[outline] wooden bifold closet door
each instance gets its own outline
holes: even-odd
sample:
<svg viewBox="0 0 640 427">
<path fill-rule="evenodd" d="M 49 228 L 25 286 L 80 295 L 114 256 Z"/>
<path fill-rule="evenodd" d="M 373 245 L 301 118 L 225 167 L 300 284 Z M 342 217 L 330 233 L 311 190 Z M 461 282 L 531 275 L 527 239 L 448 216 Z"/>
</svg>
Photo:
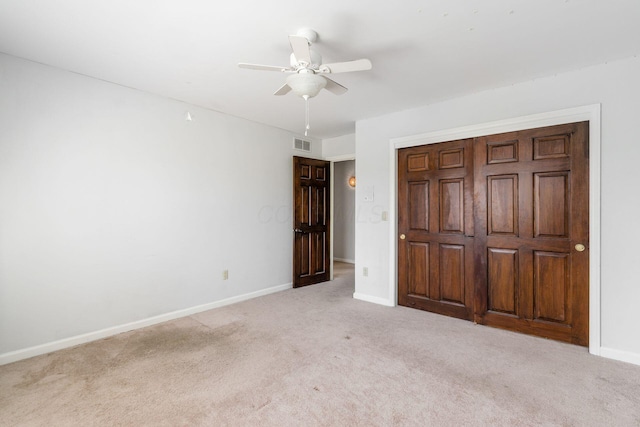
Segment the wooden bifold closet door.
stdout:
<svg viewBox="0 0 640 427">
<path fill-rule="evenodd" d="M 469 139 L 400 150 L 398 154 L 399 240 L 398 300 L 399 304 L 465 319 L 473 319 L 473 198 L 473 140 Z"/>
<path fill-rule="evenodd" d="M 589 251 L 588 246 L 588 123 L 584 122 L 515 132 L 403 149 L 398 152 L 398 300 L 399 304 L 475 321 L 484 324 L 588 346 Z"/>
</svg>

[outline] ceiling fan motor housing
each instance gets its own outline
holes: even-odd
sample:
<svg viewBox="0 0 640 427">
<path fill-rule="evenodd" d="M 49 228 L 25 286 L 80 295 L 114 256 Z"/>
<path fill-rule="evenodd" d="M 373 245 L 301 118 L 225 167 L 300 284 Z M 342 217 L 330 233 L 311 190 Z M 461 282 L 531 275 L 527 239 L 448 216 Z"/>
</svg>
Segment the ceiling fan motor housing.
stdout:
<svg viewBox="0 0 640 427">
<path fill-rule="evenodd" d="M 317 70 L 322 62 L 322 56 L 315 50 L 310 48 L 309 51 L 310 52 L 311 64 L 306 64 L 305 68 Z M 290 58 L 290 64 L 292 68 L 296 69 L 301 68 L 301 64 L 296 58 L 294 53 L 291 53 Z"/>
</svg>

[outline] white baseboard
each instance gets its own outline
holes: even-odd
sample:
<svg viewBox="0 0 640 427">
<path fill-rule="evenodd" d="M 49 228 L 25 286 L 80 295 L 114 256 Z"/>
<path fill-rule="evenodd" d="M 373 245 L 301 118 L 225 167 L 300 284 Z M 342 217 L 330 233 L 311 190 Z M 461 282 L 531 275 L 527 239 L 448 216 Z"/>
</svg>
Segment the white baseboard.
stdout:
<svg viewBox="0 0 640 427">
<path fill-rule="evenodd" d="M 395 306 L 395 303 L 392 301 L 384 298 L 376 297 L 368 295 L 355 292 L 352 298 L 368 302 L 386 306 L 393 307 Z"/>
<path fill-rule="evenodd" d="M 3 365 L 25 359 L 97 340 L 133 330 L 138 329 L 205 311 L 229 305 L 254 298 L 286 290 L 292 288 L 292 283 L 288 283 L 217 301 L 148 318 L 117 326 L 104 329 L 56 341 L 40 345 L 6 353 L 0 355 L 0 365 Z"/>
<path fill-rule="evenodd" d="M 604 347 L 600 347 L 600 356 L 607 358 L 625 362 L 637 365 L 640 365 L 640 354 L 618 350 Z"/>
<path fill-rule="evenodd" d="M 349 259 L 340 258 L 334 257 L 333 260 L 336 261 L 352 264 L 355 264 L 355 260 Z"/>
</svg>

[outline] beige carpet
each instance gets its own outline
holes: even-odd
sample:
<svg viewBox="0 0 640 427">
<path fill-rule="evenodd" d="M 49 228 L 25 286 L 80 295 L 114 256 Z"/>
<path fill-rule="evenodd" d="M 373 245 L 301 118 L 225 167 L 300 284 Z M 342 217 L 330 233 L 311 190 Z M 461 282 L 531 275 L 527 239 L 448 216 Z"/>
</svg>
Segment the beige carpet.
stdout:
<svg viewBox="0 0 640 427">
<path fill-rule="evenodd" d="M 0 367 L 0 425 L 90 426 L 94 425 L 151 426 L 225 425 L 252 426 L 423 426 L 497 425 L 502 426 L 555 425 L 564 426 L 640 426 L 640 366 L 590 356 L 584 348 L 499 330 L 403 307 L 390 308 L 353 300 L 353 271 L 347 264 L 338 264 L 336 281 L 275 294 L 65 350 Z"/>
</svg>

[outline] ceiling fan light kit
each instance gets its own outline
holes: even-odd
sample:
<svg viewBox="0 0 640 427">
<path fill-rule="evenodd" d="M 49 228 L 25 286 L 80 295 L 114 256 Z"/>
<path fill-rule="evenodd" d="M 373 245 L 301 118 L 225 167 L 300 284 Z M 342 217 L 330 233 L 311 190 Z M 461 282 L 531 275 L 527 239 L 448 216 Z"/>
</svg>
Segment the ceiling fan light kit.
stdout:
<svg viewBox="0 0 640 427">
<path fill-rule="evenodd" d="M 311 29 L 301 29 L 294 35 L 289 36 L 292 53 L 290 57 L 290 67 L 242 63 L 237 64 L 241 68 L 292 73 L 286 80 L 285 84 L 274 93 L 274 95 L 284 95 L 291 91 L 305 100 L 306 106 L 305 135 L 308 135 L 309 125 L 308 100 L 316 95 L 324 88 L 336 95 L 341 95 L 346 92 L 347 88 L 320 74 L 326 74 L 369 70 L 373 67 L 368 59 L 328 64 L 323 64 L 321 55 L 309 46 L 318 39 L 317 33 Z"/>
<path fill-rule="evenodd" d="M 293 74 L 287 77 L 286 82 L 287 84 L 295 94 L 305 99 L 314 97 L 326 86 L 327 82 L 325 78 L 317 74 L 307 72 L 303 73 Z"/>
</svg>

